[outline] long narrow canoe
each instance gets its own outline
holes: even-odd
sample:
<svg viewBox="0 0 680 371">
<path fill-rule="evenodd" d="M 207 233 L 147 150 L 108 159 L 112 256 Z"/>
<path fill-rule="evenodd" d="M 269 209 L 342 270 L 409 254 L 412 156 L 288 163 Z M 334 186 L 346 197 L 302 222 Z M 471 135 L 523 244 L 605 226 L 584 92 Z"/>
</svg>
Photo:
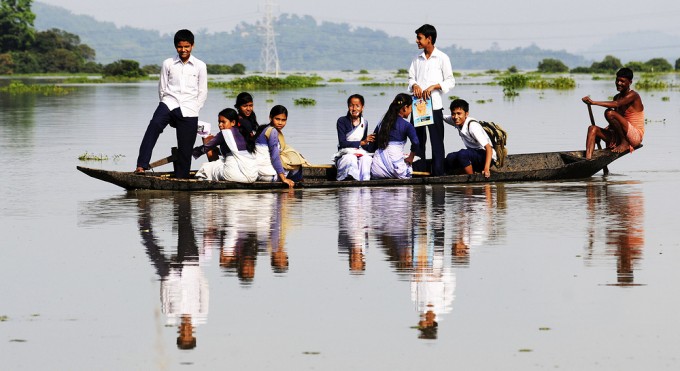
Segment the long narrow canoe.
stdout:
<svg viewBox="0 0 680 371">
<path fill-rule="evenodd" d="M 508 155 L 505 165 L 501 169 L 492 168 L 490 179 L 485 179 L 482 174 L 434 176 L 418 176 L 408 179 L 387 179 L 364 181 L 335 181 L 336 169 L 332 166 L 313 166 L 303 168 L 303 182 L 297 184 L 295 188 L 322 188 L 355 187 L 436 184 L 451 184 L 485 182 L 518 182 L 581 179 L 591 177 L 606 166 L 627 153 L 614 153 L 609 150 L 595 150 L 592 160 L 586 160 L 584 151 L 567 151 Z M 151 172 L 141 175 L 125 172 L 105 170 L 78 166 L 78 170 L 94 178 L 131 190 L 203 191 L 242 189 L 273 189 L 286 188 L 285 184 L 278 182 L 273 183 L 267 182 L 243 183 L 224 181 L 207 181 L 195 179 L 175 179 L 172 172 Z"/>
</svg>

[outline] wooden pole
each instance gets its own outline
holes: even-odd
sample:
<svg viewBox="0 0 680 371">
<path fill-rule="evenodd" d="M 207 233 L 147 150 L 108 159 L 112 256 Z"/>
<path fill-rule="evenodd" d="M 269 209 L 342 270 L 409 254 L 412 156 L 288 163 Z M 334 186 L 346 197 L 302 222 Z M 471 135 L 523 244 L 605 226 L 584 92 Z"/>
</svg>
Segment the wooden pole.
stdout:
<svg viewBox="0 0 680 371">
<path fill-rule="evenodd" d="M 587 104 L 591 125 L 595 126 L 595 122 L 592 110 L 591 104 Z M 601 150 L 601 146 L 599 138 L 596 137 L 595 139 L 598 150 Z M 603 173 L 605 176 L 609 174 L 609 171 L 607 166 L 606 165 L 603 169 Z"/>
</svg>

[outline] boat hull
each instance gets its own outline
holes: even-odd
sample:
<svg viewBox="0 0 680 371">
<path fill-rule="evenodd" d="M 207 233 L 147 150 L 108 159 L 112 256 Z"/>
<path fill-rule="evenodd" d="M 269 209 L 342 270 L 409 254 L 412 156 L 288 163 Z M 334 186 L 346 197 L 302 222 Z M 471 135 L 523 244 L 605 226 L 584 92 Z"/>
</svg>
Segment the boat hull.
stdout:
<svg viewBox="0 0 680 371">
<path fill-rule="evenodd" d="M 626 153 L 614 153 L 608 150 L 596 150 L 591 160 L 585 160 L 583 151 L 552 152 L 509 155 L 503 168 L 499 169 L 493 168 L 489 179 L 484 178 L 482 174 L 436 176 L 420 176 L 407 179 L 384 179 L 364 181 L 335 181 L 335 168 L 331 166 L 317 166 L 303 168 L 304 181 L 296 185 L 296 188 L 327 188 L 389 186 L 433 184 L 453 184 L 487 182 L 518 182 L 581 179 L 590 177 Z M 265 182 L 243 183 L 224 181 L 208 181 L 193 179 L 175 179 L 171 173 L 150 173 L 139 175 L 128 172 L 113 171 L 77 166 L 78 170 L 94 178 L 119 186 L 128 190 L 196 191 L 237 190 L 241 189 L 262 190 L 287 188 L 282 182 Z"/>
</svg>

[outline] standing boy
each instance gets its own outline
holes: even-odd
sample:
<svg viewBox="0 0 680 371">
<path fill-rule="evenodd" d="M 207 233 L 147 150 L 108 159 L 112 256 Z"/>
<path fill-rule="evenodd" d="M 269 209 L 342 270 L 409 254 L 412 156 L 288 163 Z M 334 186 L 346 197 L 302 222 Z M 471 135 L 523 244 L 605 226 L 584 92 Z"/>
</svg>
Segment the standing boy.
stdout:
<svg viewBox="0 0 680 371">
<path fill-rule="evenodd" d="M 446 93 L 455 86 L 455 82 L 449 57 L 434 46 L 438 34 L 434 26 L 426 24 L 416 30 L 416 42 L 419 49 L 424 50 L 412 60 L 409 70 L 409 90 L 418 99 L 423 98 L 432 100 L 433 118 L 434 123 L 427 126 L 427 131 L 424 126 L 416 128 L 419 141 L 419 146 L 413 150 L 421 159 L 414 164 L 414 170 L 425 171 L 427 132 L 429 131 L 432 150 L 432 175 L 444 175 L 444 158 L 445 154 L 444 141 L 443 109 L 442 94 Z"/>
<path fill-rule="evenodd" d="M 609 124 L 606 128 L 601 128 L 592 124 L 588 129 L 586 144 L 586 159 L 591 159 L 596 142 L 602 139 L 613 152 L 620 153 L 627 151 L 633 152 L 633 149 L 641 144 L 644 133 L 644 108 L 641 98 L 638 93 L 630 89 L 633 78 L 633 70 L 623 67 L 616 74 L 615 86 L 618 92 L 611 101 L 594 101 L 588 96 L 581 98 L 583 102 L 590 105 L 598 105 L 606 108 L 605 117 Z"/>
<path fill-rule="evenodd" d="M 492 161 L 497 161 L 497 155 L 491 144 L 491 140 L 479 122 L 473 118 L 469 117 L 469 104 L 465 100 L 459 99 L 455 99 L 450 103 L 451 116 L 444 117 L 444 121 L 458 129 L 461 138 L 466 148 L 456 152 L 449 153 L 446 157 L 447 168 L 465 174 L 472 174 L 475 172 L 482 172 L 485 178 L 490 178 L 490 168 Z"/>
<path fill-rule="evenodd" d="M 188 178 L 190 169 L 192 152 L 197 133 L 199 111 L 203 106 L 207 97 L 207 69 L 205 63 L 191 55 L 195 37 L 191 31 L 183 29 L 176 32 L 174 42 L 178 55 L 167 59 L 162 64 L 159 83 L 159 94 L 160 102 L 147 128 L 140 147 L 135 173 L 143 173 L 148 168 L 153 149 L 160 135 L 168 124 L 176 129 L 178 148 L 178 156 L 175 160 L 176 178 Z"/>
</svg>

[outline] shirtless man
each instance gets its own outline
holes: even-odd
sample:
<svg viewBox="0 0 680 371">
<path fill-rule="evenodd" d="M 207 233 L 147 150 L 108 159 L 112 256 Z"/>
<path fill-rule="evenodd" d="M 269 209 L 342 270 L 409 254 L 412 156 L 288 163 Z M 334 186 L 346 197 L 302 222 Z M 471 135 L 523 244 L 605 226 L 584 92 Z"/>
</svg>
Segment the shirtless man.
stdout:
<svg viewBox="0 0 680 371">
<path fill-rule="evenodd" d="M 620 153 L 628 150 L 632 153 L 634 148 L 641 144 L 644 133 L 644 108 L 641 98 L 638 93 L 630 89 L 633 78 L 633 70 L 623 67 L 616 74 L 615 86 L 618 92 L 611 101 L 594 101 L 588 96 L 582 98 L 583 102 L 590 105 L 598 105 L 606 108 L 605 117 L 609 124 L 606 128 L 601 128 L 592 124 L 588 129 L 586 143 L 586 159 L 591 159 L 596 142 L 602 139 L 613 152 Z"/>
</svg>

